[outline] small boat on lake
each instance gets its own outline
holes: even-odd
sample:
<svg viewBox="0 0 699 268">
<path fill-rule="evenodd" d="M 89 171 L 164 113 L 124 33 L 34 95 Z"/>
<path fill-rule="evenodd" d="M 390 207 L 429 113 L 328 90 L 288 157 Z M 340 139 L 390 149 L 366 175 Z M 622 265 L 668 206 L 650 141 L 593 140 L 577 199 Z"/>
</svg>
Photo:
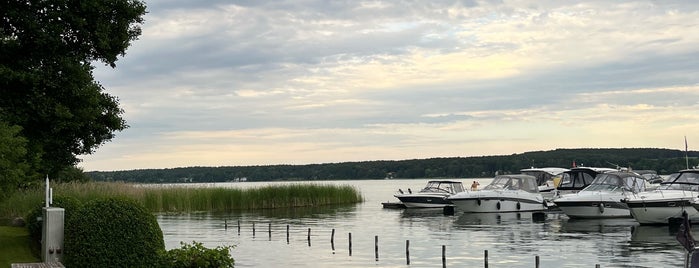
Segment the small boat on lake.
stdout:
<svg viewBox="0 0 699 268">
<path fill-rule="evenodd" d="M 627 204 L 620 201 L 629 195 L 645 191 L 648 182 L 644 177 L 634 172 L 622 171 L 616 171 L 598 174 L 591 184 L 578 193 L 564 195 L 558 198 L 553 201 L 561 211 L 571 218 L 610 218 L 631 217 Z"/>
<path fill-rule="evenodd" d="M 690 221 L 695 222 L 699 222 L 699 212 L 693 205 L 697 202 L 695 199 L 699 193 L 699 169 L 688 169 L 680 171 L 674 179 L 663 181 L 655 190 L 643 192 L 628 197 L 623 201 L 627 204 L 634 219 L 640 223 L 648 225 L 653 224 L 670 224 L 670 221 L 682 218 L 682 213 L 686 212 Z"/>
<path fill-rule="evenodd" d="M 414 193 L 410 190 L 406 193 L 399 189 L 400 193 L 393 196 L 397 197 L 406 208 L 442 208 L 453 204 L 445 198 L 449 196 L 464 191 L 464 188 L 462 182 L 446 180 L 433 180 L 428 182 L 426 186 L 419 191 Z"/>
<path fill-rule="evenodd" d="M 456 208 L 465 212 L 508 212 L 531 211 L 542 211 L 546 209 L 543 197 L 538 189 L 536 178 L 530 175 L 519 174 L 515 175 L 499 175 L 494 178 L 492 182 L 481 190 L 477 191 L 465 191 L 446 198 L 453 203 Z"/>
</svg>

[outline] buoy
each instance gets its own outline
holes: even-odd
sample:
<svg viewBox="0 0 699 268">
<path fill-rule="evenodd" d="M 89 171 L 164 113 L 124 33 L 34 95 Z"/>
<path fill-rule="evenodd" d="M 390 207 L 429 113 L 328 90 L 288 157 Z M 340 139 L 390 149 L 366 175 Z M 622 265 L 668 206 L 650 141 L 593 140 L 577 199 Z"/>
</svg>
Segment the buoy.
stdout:
<svg viewBox="0 0 699 268">
<path fill-rule="evenodd" d="M 605 204 L 601 203 L 599 205 L 599 211 L 601 214 L 604 213 L 604 205 Z"/>
</svg>

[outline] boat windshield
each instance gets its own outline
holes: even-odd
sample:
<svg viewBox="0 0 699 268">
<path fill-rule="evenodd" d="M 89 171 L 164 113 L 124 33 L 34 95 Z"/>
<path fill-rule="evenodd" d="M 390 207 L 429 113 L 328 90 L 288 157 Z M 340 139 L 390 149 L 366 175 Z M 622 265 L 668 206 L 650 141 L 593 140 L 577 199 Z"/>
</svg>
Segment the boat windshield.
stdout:
<svg viewBox="0 0 699 268">
<path fill-rule="evenodd" d="M 529 192 L 538 192 L 538 188 L 535 179 L 526 179 L 519 177 L 512 177 L 505 176 L 501 177 L 497 177 L 488 185 L 483 190 L 521 190 Z"/>
<path fill-rule="evenodd" d="M 595 177 L 594 175 L 584 172 L 567 172 L 562 175 L 561 184 L 557 187 L 562 188 L 577 188 L 579 189 L 587 185 L 591 184 Z"/>
<path fill-rule="evenodd" d="M 458 182 L 438 181 L 431 181 L 419 192 L 437 192 L 448 193 L 452 194 L 464 191 L 464 189 L 462 183 Z"/>
<path fill-rule="evenodd" d="M 673 180 L 668 180 L 661 183 L 662 184 L 655 189 L 659 190 L 680 190 L 695 191 L 699 191 L 699 173 L 693 172 L 682 172 Z"/>
<path fill-rule="evenodd" d="M 602 173 L 602 174 L 597 175 L 590 185 L 582 191 L 605 191 L 609 192 L 618 191 L 624 191 L 639 192 L 645 190 L 645 185 L 644 178 L 640 177 L 632 176 L 628 175 L 624 177 L 614 174 L 606 174 Z"/>
</svg>

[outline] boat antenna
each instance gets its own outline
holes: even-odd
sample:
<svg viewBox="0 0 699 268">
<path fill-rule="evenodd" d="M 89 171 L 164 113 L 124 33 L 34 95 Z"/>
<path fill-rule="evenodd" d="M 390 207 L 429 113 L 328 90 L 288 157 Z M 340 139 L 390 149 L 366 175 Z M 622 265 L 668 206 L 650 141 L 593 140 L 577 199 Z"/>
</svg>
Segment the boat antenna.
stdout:
<svg viewBox="0 0 699 268">
<path fill-rule="evenodd" d="M 685 146 L 685 153 L 686 165 L 686 169 L 689 169 L 688 158 L 688 145 L 686 135 L 684 136 Z"/>
</svg>

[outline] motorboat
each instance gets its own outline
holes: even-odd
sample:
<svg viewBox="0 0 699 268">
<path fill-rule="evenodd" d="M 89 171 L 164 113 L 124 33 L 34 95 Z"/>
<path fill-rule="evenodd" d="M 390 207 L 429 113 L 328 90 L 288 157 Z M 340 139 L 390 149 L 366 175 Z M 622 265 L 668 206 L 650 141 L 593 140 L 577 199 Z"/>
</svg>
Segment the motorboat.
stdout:
<svg viewBox="0 0 699 268">
<path fill-rule="evenodd" d="M 669 224 L 673 221 L 682 218 L 682 213 L 686 212 L 690 221 L 695 222 L 699 222 L 699 211 L 693 206 L 693 202 L 696 203 L 695 197 L 699 194 L 699 169 L 688 169 L 680 171 L 675 179 L 663 181 L 658 187 L 651 191 L 641 192 L 637 194 L 629 196 L 623 200 L 628 205 L 631 214 L 635 220 L 644 225 L 661 224 Z"/>
<path fill-rule="evenodd" d="M 574 167 L 569 170 L 562 173 L 561 182 L 556 188 L 554 196 L 557 197 L 565 194 L 569 194 L 576 193 L 583 189 L 592 183 L 596 176 L 601 173 L 618 171 L 615 169 L 611 168 L 591 167 Z"/>
<path fill-rule="evenodd" d="M 634 172 L 624 171 L 613 171 L 615 172 L 599 173 L 590 185 L 586 187 L 578 193 L 563 195 L 553 201 L 558 208 L 570 218 L 612 218 L 631 217 L 628 207 L 622 200 L 630 194 L 634 194 L 645 191 L 648 181 L 642 176 Z"/>
<path fill-rule="evenodd" d="M 507 212 L 530 211 L 541 211 L 545 210 L 544 199 L 538 189 L 536 177 L 522 174 L 514 175 L 499 175 L 495 177 L 489 185 L 478 191 L 466 191 L 452 195 L 446 199 L 451 201 L 456 208 L 465 212 Z"/>
<path fill-rule="evenodd" d="M 401 190 L 399 194 L 393 195 L 397 198 L 404 204 L 406 208 L 441 208 L 445 206 L 452 205 L 452 203 L 445 198 L 449 196 L 464 191 L 463 182 L 446 180 L 433 180 L 428 182 L 424 188 L 414 193 L 409 189 L 407 194 Z"/>
<path fill-rule="evenodd" d="M 519 171 L 523 174 L 533 176 L 537 178 L 537 183 L 539 191 L 546 199 L 552 199 L 557 185 L 559 184 L 562 178 L 562 174 L 570 169 L 553 167 L 538 168 L 532 167 L 530 168 L 522 169 Z"/>
</svg>

